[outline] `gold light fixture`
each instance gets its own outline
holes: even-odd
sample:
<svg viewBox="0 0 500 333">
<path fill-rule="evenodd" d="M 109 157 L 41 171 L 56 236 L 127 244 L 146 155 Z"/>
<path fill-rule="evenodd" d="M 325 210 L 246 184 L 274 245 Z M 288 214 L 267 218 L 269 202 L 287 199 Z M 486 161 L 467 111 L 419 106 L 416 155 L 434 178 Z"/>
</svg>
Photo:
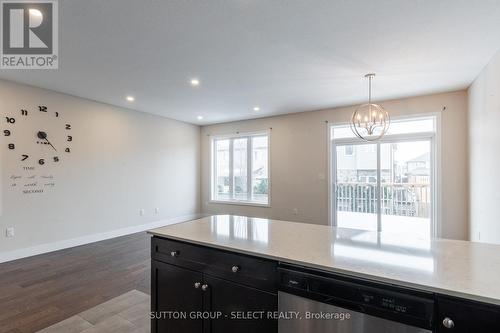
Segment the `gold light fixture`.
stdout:
<svg viewBox="0 0 500 333">
<path fill-rule="evenodd" d="M 375 141 L 381 139 L 388 131 L 390 123 L 390 118 L 388 112 L 380 105 L 372 103 L 372 80 L 375 76 L 374 72 L 365 75 L 369 82 L 369 95 L 368 102 L 359 106 L 352 115 L 350 124 L 352 132 L 360 139 L 367 141 Z"/>
</svg>

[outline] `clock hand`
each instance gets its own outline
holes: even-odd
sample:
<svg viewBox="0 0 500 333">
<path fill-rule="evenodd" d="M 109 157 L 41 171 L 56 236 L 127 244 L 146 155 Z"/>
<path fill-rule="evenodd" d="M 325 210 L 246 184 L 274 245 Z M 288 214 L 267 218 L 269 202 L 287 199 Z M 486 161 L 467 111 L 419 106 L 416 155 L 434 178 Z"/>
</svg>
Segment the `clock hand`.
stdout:
<svg viewBox="0 0 500 333">
<path fill-rule="evenodd" d="M 57 150 L 50 142 L 47 138 L 47 133 L 43 131 L 40 131 L 37 133 L 37 137 L 40 139 L 44 139 L 43 140 L 47 141 L 47 142 L 57 153 Z"/>
<path fill-rule="evenodd" d="M 50 146 L 57 152 L 57 150 L 50 142 L 46 137 L 45 139 Z"/>
</svg>

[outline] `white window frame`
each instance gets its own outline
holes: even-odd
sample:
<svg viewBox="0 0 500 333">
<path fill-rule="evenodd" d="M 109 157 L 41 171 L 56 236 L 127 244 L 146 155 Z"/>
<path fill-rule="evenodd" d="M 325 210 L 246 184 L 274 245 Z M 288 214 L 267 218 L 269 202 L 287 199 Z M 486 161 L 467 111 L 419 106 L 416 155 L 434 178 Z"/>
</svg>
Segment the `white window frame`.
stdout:
<svg viewBox="0 0 500 333">
<path fill-rule="evenodd" d="M 211 150 L 210 163 L 210 198 L 209 203 L 214 204 L 223 204 L 249 206 L 266 207 L 271 207 L 271 130 L 265 130 L 263 131 L 247 132 L 243 133 L 229 134 L 211 136 L 210 141 Z M 215 154 L 215 142 L 218 140 L 230 139 L 229 149 L 230 155 L 229 159 L 230 183 L 230 192 L 233 196 L 233 158 L 232 160 L 233 139 L 247 138 L 247 200 L 235 199 L 235 198 L 228 200 L 216 200 L 216 189 L 215 183 L 216 179 Z M 253 194 L 252 180 L 253 158 L 252 153 L 253 153 L 251 137 L 267 136 L 268 144 L 268 198 L 267 203 L 249 200 Z"/>
<path fill-rule="evenodd" d="M 431 203 L 430 229 L 430 237 L 434 239 L 440 237 L 442 232 L 441 213 L 441 187 L 441 112 L 433 112 L 431 113 L 394 117 L 392 118 L 393 122 L 407 121 L 433 118 L 435 122 L 434 132 L 424 132 L 401 134 L 386 135 L 381 139 L 372 143 L 376 144 L 377 158 L 377 187 L 380 188 L 380 144 L 386 143 L 423 140 L 430 140 L 431 150 L 431 193 L 433 199 Z M 337 226 L 337 216 L 336 205 L 332 205 L 333 201 L 332 195 L 334 186 L 333 185 L 336 180 L 336 159 L 333 159 L 332 153 L 333 147 L 354 144 L 370 143 L 356 137 L 335 139 L 332 136 L 332 127 L 349 126 L 349 123 L 343 122 L 329 122 L 327 128 L 328 148 L 328 209 L 329 225 L 333 226 Z M 378 207 L 377 228 L 380 233 L 381 230 L 380 207 Z M 377 204 L 380 206 L 380 199 Z"/>
</svg>

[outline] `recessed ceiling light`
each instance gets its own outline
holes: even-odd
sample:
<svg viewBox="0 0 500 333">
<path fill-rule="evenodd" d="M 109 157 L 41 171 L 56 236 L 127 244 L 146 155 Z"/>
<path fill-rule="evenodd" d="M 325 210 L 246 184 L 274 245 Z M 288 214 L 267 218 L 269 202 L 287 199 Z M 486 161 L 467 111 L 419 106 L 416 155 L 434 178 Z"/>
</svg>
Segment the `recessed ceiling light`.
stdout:
<svg viewBox="0 0 500 333">
<path fill-rule="evenodd" d="M 201 116 L 197 116 L 198 121 L 199 120 L 203 120 L 203 116 L 199 115 Z"/>
<path fill-rule="evenodd" d="M 256 106 L 252 109 L 255 111 L 260 111 L 260 107 L 258 106 Z"/>
<path fill-rule="evenodd" d="M 131 102 L 135 101 L 135 98 L 132 96 L 127 96 L 126 99 L 127 101 Z"/>
<path fill-rule="evenodd" d="M 194 78 L 190 80 L 190 84 L 194 87 L 199 86 L 200 82 L 199 79 Z"/>
</svg>

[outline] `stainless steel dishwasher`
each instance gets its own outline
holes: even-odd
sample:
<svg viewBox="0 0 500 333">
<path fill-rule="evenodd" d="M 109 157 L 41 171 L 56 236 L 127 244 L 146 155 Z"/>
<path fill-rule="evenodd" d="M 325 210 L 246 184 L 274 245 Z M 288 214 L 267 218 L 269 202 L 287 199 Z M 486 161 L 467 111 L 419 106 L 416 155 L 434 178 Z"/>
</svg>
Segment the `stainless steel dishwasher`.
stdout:
<svg viewBox="0 0 500 333">
<path fill-rule="evenodd" d="M 279 267 L 280 281 L 279 304 L 279 333 L 286 333 L 422 333 L 432 333 L 434 313 L 434 301 L 433 294 L 377 283 L 370 281 L 316 271 L 288 265 Z"/>
</svg>

